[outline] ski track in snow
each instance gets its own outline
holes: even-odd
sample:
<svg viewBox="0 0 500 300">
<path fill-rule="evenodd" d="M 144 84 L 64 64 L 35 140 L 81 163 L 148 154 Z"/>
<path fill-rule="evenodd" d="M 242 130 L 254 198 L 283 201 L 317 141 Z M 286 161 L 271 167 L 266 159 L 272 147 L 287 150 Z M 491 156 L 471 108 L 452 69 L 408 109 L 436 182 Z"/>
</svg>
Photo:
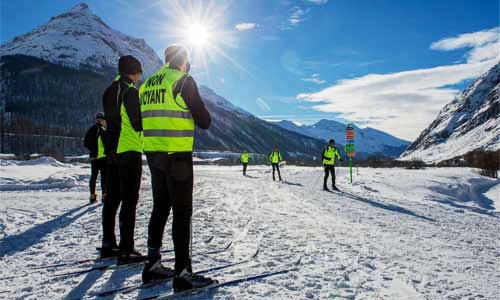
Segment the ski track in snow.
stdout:
<svg viewBox="0 0 500 300">
<path fill-rule="evenodd" d="M 343 192 L 321 192 L 323 169 L 318 168 L 287 166 L 282 169 L 283 183 L 273 182 L 269 166 L 249 166 L 247 178 L 241 175 L 241 167 L 195 166 L 193 237 L 193 266 L 198 270 L 246 258 L 260 250 L 255 261 L 209 274 L 219 279 L 228 280 L 241 276 L 276 270 L 302 258 L 299 271 L 233 286 L 225 287 L 195 299 L 497 299 L 500 288 L 500 215 L 494 206 L 498 199 L 491 199 L 492 191 L 498 191 L 499 181 L 479 176 L 468 168 L 451 168 L 416 170 L 390 169 L 359 169 L 359 176 L 354 169 L 354 183 L 349 185 L 347 168 L 337 168 L 337 185 Z M 8 280 L 0 279 L 0 299 L 140 299 L 161 292 L 171 292 L 171 283 L 152 288 L 100 298 L 94 295 L 99 292 L 141 282 L 141 266 L 100 272 L 96 271 L 73 277 L 53 278 L 52 275 L 88 268 L 91 264 L 68 267 L 56 267 L 44 270 L 30 270 L 34 267 L 96 257 L 101 235 L 101 204 L 89 205 L 87 188 L 90 169 L 87 164 L 58 164 L 42 158 L 38 163 L 26 164 L 0 160 L 0 277 L 18 276 Z M 146 253 L 147 226 L 152 207 L 151 189 L 148 169 L 145 165 L 136 224 L 136 249 Z M 223 248 L 230 241 L 234 241 L 229 251 L 215 255 L 199 255 L 195 253 Z M 171 248 L 171 216 L 164 237 L 164 248 Z"/>
</svg>

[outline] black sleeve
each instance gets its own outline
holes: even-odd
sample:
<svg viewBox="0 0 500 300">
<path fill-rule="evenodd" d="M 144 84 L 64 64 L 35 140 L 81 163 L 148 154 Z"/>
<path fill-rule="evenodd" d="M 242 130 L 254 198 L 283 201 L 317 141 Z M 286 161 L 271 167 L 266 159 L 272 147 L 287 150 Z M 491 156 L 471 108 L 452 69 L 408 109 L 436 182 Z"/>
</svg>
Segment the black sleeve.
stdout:
<svg viewBox="0 0 500 300">
<path fill-rule="evenodd" d="M 84 140 L 84 146 L 89 150 L 91 150 L 92 146 L 92 137 L 96 135 L 92 133 L 94 128 L 95 127 L 91 127 L 91 129 L 90 127 L 86 133 Z"/>
<path fill-rule="evenodd" d="M 100 136 L 102 141 L 105 146 L 106 144 L 106 134 L 107 134 L 106 130 L 105 130 L 101 128 L 99 131 L 99 136 Z"/>
<path fill-rule="evenodd" d="M 183 84 L 181 94 L 187 106 L 190 111 L 196 125 L 202 129 L 209 129 L 211 122 L 211 117 L 202 100 L 195 82 L 191 76 L 188 76 Z"/>
<path fill-rule="evenodd" d="M 141 111 L 138 91 L 134 88 L 129 88 L 123 96 L 123 103 L 128 116 L 130 120 L 132 126 L 137 133 L 143 131 L 142 122 Z"/>
<path fill-rule="evenodd" d="M 106 117 L 107 129 L 111 134 L 119 134 L 121 126 L 121 121 L 120 108 L 117 94 L 119 89 L 119 83 L 115 80 L 108 88 L 105 92 L 103 96 L 103 109 Z"/>
</svg>

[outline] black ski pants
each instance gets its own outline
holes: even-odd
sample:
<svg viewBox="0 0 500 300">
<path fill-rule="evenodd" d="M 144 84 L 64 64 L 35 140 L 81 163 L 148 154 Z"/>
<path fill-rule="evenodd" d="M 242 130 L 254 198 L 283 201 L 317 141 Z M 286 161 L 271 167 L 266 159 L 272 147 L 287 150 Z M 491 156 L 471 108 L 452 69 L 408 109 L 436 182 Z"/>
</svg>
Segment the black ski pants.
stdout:
<svg viewBox="0 0 500 300">
<path fill-rule="evenodd" d="M 325 163 L 324 168 L 325 172 L 324 181 L 324 187 L 328 186 L 327 185 L 327 181 L 330 173 L 332 177 L 332 186 L 334 187 L 336 186 L 335 179 L 336 181 L 335 170 L 334 165 L 326 165 Z"/>
<path fill-rule="evenodd" d="M 280 173 L 279 164 L 277 163 L 272 163 L 273 175 L 273 182 L 275 179 L 275 170 L 277 170 L 280 182 L 282 180 L 281 177 Z"/>
<path fill-rule="evenodd" d="M 173 213 L 172 232 L 172 236 L 174 245 L 175 259 L 175 273 L 180 274 L 185 267 L 191 272 L 191 255 L 190 251 L 191 233 L 191 224 L 193 193 L 193 161 L 191 152 L 182 152 L 172 154 L 155 152 L 147 154 L 148 163 L 151 173 L 153 200 L 153 208 L 148 230 L 148 247 L 157 249 L 161 248 L 164 231 L 171 208 Z"/>
<path fill-rule="evenodd" d="M 103 227 L 103 247 L 111 247 L 116 245 L 115 226 L 116 213 L 121 202 L 119 218 L 120 242 L 119 246 L 122 253 L 129 254 L 134 250 L 134 237 L 136 213 L 136 209 L 139 197 L 139 193 L 142 173 L 142 160 L 141 153 L 132 151 L 116 154 L 107 157 L 108 175 L 108 182 L 107 197 L 103 207 L 102 223 Z"/>
<path fill-rule="evenodd" d="M 246 175 L 246 172 L 248 163 L 242 163 L 243 165 L 243 175 Z"/>
<path fill-rule="evenodd" d="M 89 182 L 90 194 L 95 194 L 97 177 L 100 172 L 101 176 L 101 189 L 103 194 L 106 194 L 106 189 L 107 173 L 106 158 L 101 158 L 99 159 L 95 159 L 91 160 L 91 174 Z"/>
</svg>

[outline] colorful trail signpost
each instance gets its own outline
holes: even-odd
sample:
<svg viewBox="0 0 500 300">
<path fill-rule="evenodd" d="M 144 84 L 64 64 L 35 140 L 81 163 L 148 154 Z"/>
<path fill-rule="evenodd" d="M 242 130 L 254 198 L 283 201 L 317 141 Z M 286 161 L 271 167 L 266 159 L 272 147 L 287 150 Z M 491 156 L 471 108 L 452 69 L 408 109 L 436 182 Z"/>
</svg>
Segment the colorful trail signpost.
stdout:
<svg viewBox="0 0 500 300">
<path fill-rule="evenodd" d="M 349 157 L 350 175 L 350 182 L 352 185 L 352 159 L 355 155 L 355 146 L 354 144 L 355 132 L 353 124 L 347 124 L 346 131 L 346 138 L 345 151 Z"/>
</svg>

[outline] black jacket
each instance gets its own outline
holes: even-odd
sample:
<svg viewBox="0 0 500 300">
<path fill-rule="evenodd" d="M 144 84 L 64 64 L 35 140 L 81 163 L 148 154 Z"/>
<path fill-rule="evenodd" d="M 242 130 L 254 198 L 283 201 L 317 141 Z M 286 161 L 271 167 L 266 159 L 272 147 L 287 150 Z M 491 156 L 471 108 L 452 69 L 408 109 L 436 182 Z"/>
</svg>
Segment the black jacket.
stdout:
<svg viewBox="0 0 500 300">
<path fill-rule="evenodd" d="M 89 157 L 92 158 L 96 158 L 98 154 L 98 138 L 101 134 L 101 138 L 104 144 L 105 142 L 105 137 L 104 135 L 105 131 L 100 124 L 94 124 L 93 126 L 89 128 L 85 136 L 84 141 L 84 145 L 90 152 Z"/>
<path fill-rule="evenodd" d="M 133 82 L 127 77 L 121 76 L 119 80 L 113 82 L 105 91 L 103 97 L 103 107 L 106 118 L 107 136 L 105 143 L 105 153 L 108 155 L 116 153 L 121 129 L 121 113 L 120 115 L 122 100 L 133 129 L 138 132 L 143 131 L 142 126 L 141 110 L 140 105 L 138 91 L 135 87 L 128 87 Z"/>
<path fill-rule="evenodd" d="M 196 83 L 192 77 L 188 75 L 188 76 L 181 78 L 182 83 L 174 85 L 173 93 L 175 97 L 180 91 L 182 97 L 191 113 L 191 114 L 196 125 L 202 129 L 209 129 L 211 122 L 211 117 L 202 100 L 197 87 Z"/>
</svg>

